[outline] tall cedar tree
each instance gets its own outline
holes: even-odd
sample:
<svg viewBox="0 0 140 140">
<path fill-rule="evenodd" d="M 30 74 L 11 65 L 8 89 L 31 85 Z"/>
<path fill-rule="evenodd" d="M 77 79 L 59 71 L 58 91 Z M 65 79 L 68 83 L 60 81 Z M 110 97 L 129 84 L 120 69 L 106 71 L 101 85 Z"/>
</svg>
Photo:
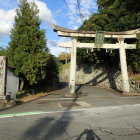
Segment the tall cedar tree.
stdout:
<svg viewBox="0 0 140 140">
<path fill-rule="evenodd" d="M 133 1 L 135 0 L 97 0 L 98 8 L 98 13 L 92 14 L 89 20 L 84 21 L 83 25 L 78 29 L 81 30 L 93 30 L 112 31 L 125 31 L 140 28 L 140 10 L 139 8 L 140 2 L 139 0 Z M 87 53 L 83 50 L 79 49 L 78 52 L 78 58 L 79 62 L 83 63 L 84 62 L 91 62 L 95 64 L 99 63 L 104 64 L 108 64 L 114 67 L 115 65 L 118 69 L 119 59 L 119 54 L 118 50 L 115 50 L 111 53 L 107 53 L 102 49 L 98 50 L 94 49 L 94 51 L 90 53 Z M 134 72 L 140 72 L 140 49 L 136 49 L 138 50 L 128 50 L 127 53 L 127 60 L 128 64 Z M 105 39 L 105 43 L 106 42 L 114 41 L 110 43 L 113 43 L 117 42 L 117 40 L 113 40 Z M 94 42 L 94 40 L 88 39 L 85 40 L 81 39 L 81 41 L 88 42 Z M 125 40 L 126 42 L 131 43 L 135 43 L 135 40 Z"/>
<path fill-rule="evenodd" d="M 9 65 L 12 66 L 17 67 L 16 71 L 15 72 L 22 80 L 30 85 L 34 85 L 41 81 L 41 80 L 46 78 L 46 70 L 47 62 L 48 62 L 51 56 L 48 51 L 46 47 L 45 31 L 40 29 L 40 26 L 41 22 L 39 19 L 38 13 L 39 11 L 36 6 L 34 2 L 32 3 L 28 3 L 27 0 L 21 0 L 19 6 L 19 7 L 16 11 L 15 22 L 14 27 L 11 32 L 11 40 L 9 44 L 8 52 L 7 53 L 9 61 Z"/>
</svg>

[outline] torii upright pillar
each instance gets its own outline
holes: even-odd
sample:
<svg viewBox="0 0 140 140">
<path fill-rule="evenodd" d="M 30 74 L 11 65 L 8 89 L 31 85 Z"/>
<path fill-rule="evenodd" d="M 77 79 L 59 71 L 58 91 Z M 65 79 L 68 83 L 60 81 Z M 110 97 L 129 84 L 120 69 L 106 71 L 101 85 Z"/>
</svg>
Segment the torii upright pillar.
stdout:
<svg viewBox="0 0 140 140">
<path fill-rule="evenodd" d="M 77 47 L 77 39 L 76 38 L 72 38 L 72 42 L 71 55 L 70 71 L 70 77 L 69 82 L 70 94 L 75 94 L 75 81 L 76 67 L 76 61 Z"/>
<path fill-rule="evenodd" d="M 123 92 L 130 92 L 130 88 L 128 75 L 127 68 L 126 56 L 126 52 L 125 47 L 124 38 L 120 38 L 118 39 L 120 47 L 119 49 L 120 57 L 121 70 L 122 74 L 123 86 Z"/>
</svg>

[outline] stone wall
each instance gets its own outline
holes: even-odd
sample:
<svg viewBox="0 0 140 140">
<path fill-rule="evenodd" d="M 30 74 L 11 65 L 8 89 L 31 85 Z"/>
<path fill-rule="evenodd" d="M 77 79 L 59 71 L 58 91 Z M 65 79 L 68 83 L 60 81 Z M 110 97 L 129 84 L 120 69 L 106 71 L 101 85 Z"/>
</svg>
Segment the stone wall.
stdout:
<svg viewBox="0 0 140 140">
<path fill-rule="evenodd" d="M 82 65 L 78 66 L 77 65 L 76 78 L 76 83 L 79 84 L 84 84 L 96 86 L 100 86 L 115 89 L 121 91 L 123 90 L 122 78 L 121 73 L 119 70 L 115 70 L 112 68 L 107 68 L 103 66 Z M 69 69 L 68 67 L 61 70 L 60 73 L 59 77 L 61 82 L 69 82 Z M 130 83 L 130 88 L 131 92 L 140 92 L 140 84 L 137 83 L 131 79 L 129 79 Z"/>
</svg>

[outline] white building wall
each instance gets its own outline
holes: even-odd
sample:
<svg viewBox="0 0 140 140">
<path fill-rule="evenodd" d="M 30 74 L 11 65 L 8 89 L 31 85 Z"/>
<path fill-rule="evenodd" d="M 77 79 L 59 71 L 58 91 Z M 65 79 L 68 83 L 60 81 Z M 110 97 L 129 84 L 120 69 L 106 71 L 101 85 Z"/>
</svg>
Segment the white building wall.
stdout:
<svg viewBox="0 0 140 140">
<path fill-rule="evenodd" d="M 10 94 L 12 99 L 16 99 L 16 94 L 19 90 L 19 78 L 12 73 L 14 72 L 9 69 L 11 68 L 7 68 L 7 80 L 6 89 L 6 93 L 10 92 L 12 94 Z"/>
</svg>

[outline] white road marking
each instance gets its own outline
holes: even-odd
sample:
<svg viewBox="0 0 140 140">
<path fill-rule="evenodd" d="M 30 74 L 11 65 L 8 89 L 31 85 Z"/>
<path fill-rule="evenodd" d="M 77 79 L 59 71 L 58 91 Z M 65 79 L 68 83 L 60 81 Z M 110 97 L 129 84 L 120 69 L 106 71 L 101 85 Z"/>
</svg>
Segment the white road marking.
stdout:
<svg viewBox="0 0 140 140">
<path fill-rule="evenodd" d="M 6 114 L 0 115 L 0 119 L 5 118 L 17 117 L 18 115 L 18 117 L 23 116 L 27 116 L 41 114 L 53 114 L 58 113 L 62 113 L 66 112 L 64 113 L 70 112 L 68 113 L 72 112 L 87 111 L 91 110 L 94 111 L 101 110 L 110 109 L 114 109 L 126 107 L 136 107 L 140 106 L 140 104 L 136 104 L 132 105 L 128 104 L 129 105 L 122 105 L 116 106 L 112 106 L 98 107 L 92 108 L 94 107 L 90 108 L 78 109 L 74 109 L 67 111 L 64 110 L 60 111 L 41 111 L 27 112 L 20 113 Z"/>
<path fill-rule="evenodd" d="M 91 106 L 91 105 L 85 102 L 75 102 L 77 103 L 81 106 Z"/>
</svg>

